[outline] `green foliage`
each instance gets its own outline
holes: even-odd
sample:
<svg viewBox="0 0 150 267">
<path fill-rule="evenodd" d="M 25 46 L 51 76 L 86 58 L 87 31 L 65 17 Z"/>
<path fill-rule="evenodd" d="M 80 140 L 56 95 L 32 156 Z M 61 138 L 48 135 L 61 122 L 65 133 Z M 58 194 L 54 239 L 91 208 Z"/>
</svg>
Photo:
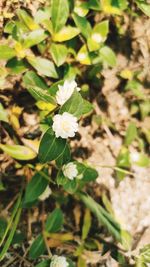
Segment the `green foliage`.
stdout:
<svg viewBox="0 0 150 267">
<path fill-rule="evenodd" d="M 81 199 L 85 204 L 95 215 L 100 223 L 105 226 L 110 233 L 120 242 L 121 242 L 125 249 L 129 249 L 131 246 L 131 237 L 129 233 L 124 230 L 121 229 L 121 227 L 117 221 L 101 206 L 96 202 L 95 203 L 94 199 L 87 195 L 82 193 L 79 193 L 79 196 Z"/>
<path fill-rule="evenodd" d="M 2 104 L 0 102 L 0 121 L 8 122 L 8 116 L 7 112 L 4 108 Z"/>
<path fill-rule="evenodd" d="M 66 0 L 52 0 L 51 9 L 51 18 L 53 27 L 53 31 L 56 32 L 60 31 L 65 24 L 68 18 L 69 14 L 69 2 Z"/>
<path fill-rule="evenodd" d="M 54 65 L 51 61 L 41 57 L 28 56 L 27 59 L 30 64 L 36 69 L 39 74 L 40 75 L 44 75 L 48 77 L 57 78 L 58 78 L 58 76 Z"/>
<path fill-rule="evenodd" d="M 104 208 L 91 197 L 83 192 L 87 190 L 92 193 L 92 185 L 99 175 L 95 168 L 87 163 L 77 159 L 75 152 L 78 140 L 75 135 L 86 117 L 85 123 L 91 123 L 91 117 L 86 118 L 94 113 L 92 123 L 96 121 L 98 126 L 102 128 L 110 138 L 117 132 L 123 140 L 123 144 L 117 157 L 115 166 L 110 166 L 115 172 L 115 177 L 118 183 L 125 178 L 126 174 L 131 175 L 130 169 L 133 163 L 143 168 L 150 166 L 150 160 L 146 152 L 150 138 L 150 133 L 146 120 L 150 112 L 150 103 L 145 80 L 142 84 L 141 71 L 122 69 L 117 52 L 113 44 L 113 39 L 119 46 L 119 54 L 124 56 L 121 45 L 127 31 L 124 26 L 128 16 L 132 19 L 138 17 L 141 12 L 150 17 L 150 5 L 145 0 L 135 0 L 131 7 L 129 0 L 90 0 L 86 1 L 52 0 L 46 1 L 46 5 L 41 7 L 35 12 L 34 16 L 24 9 L 17 10 L 12 19 L 7 19 L 3 30 L 5 34 L 0 45 L 0 60 L 2 64 L 0 68 L 0 90 L 7 90 L 2 94 L 0 106 L 0 121 L 2 128 L 2 140 L 0 144 L 1 157 L 7 155 L 13 159 L 14 168 L 21 170 L 21 174 L 28 179 L 23 179 L 20 191 L 24 194 L 22 202 L 22 193 L 19 197 L 7 220 L 0 218 L 0 261 L 4 258 L 6 253 L 13 244 L 22 209 L 29 209 L 36 205 L 46 210 L 53 210 L 46 218 L 42 215 L 41 232 L 35 238 L 29 250 L 29 259 L 35 260 L 36 267 L 49 267 L 51 262 L 50 256 L 47 260 L 38 259 L 41 255 L 45 256 L 51 247 L 56 248 L 64 242 L 73 242 L 73 259 L 78 256 L 78 267 L 87 265 L 82 255 L 85 249 L 85 255 L 93 249 L 101 250 L 97 235 L 101 240 L 101 231 L 92 237 L 93 231 L 93 220 L 92 213 L 98 221 L 114 239 L 117 254 L 116 259 L 120 264 L 126 264 L 126 260 L 116 243 L 120 242 L 125 251 L 131 249 L 131 235 L 123 229 L 116 219 L 110 202 L 106 195 L 101 196 Z M 106 79 L 114 79 L 109 73 L 115 73 L 122 96 L 127 95 L 129 110 L 132 118 L 127 128 L 119 132 L 113 121 L 106 119 L 100 105 L 100 115 L 94 111 L 94 106 L 99 104 L 98 93 L 101 87 L 102 91 L 100 98 L 107 95 L 107 86 Z M 23 112 L 36 112 L 39 126 L 30 133 L 20 132 L 20 126 L 26 127 L 24 117 L 21 112 L 24 107 Z M 64 219 L 64 214 L 69 215 L 68 206 L 74 209 L 78 237 L 71 235 L 71 239 L 65 239 L 63 235 L 70 235 L 67 224 L 70 218 Z M 137 267 L 146 267 L 149 262 L 149 246 L 145 246 L 136 260 Z M 44 193 L 48 185 L 52 186 L 52 201 L 45 205 L 38 203 L 40 195 Z M 62 117 L 64 113 L 71 115 L 69 119 L 57 125 L 60 135 L 56 134 L 54 127 L 54 119 L 56 115 Z M 32 103 L 23 104 L 16 102 L 16 96 L 22 97 L 22 89 L 27 91 L 27 103 L 30 98 Z M 14 100 L 9 90 L 9 84 L 14 80 L 18 86 L 14 87 L 15 95 Z M 76 211 L 73 206 L 79 199 L 87 207 L 82 206 L 82 211 Z M 0 191 L 7 190 L 6 182 L 0 181 Z M 70 137 L 75 137 L 75 146 L 70 145 Z M 63 171 L 70 162 L 72 165 L 71 170 Z M 73 267 L 74 263 L 68 258 L 69 267 Z M 132 154 L 131 147 L 138 151 L 136 155 Z M 69 133 L 66 138 L 62 135 L 63 131 Z M 38 132 L 36 141 L 34 137 L 34 130 Z M 64 223 L 63 233 L 60 232 Z M 107 109 L 106 114 L 112 111 Z M 10 95 L 11 101 L 7 101 Z M 18 128 L 14 128 L 17 123 Z"/>
<path fill-rule="evenodd" d="M 39 160 L 43 163 L 54 160 L 61 156 L 61 155 L 65 149 L 66 145 L 66 140 L 62 140 L 61 138 L 56 138 L 55 134 L 54 133 L 51 129 L 48 129 L 42 138 L 40 145 L 39 152 Z"/>
<path fill-rule="evenodd" d="M 125 143 L 126 145 L 130 145 L 134 140 L 137 136 L 137 129 L 135 124 L 134 123 L 130 123 L 128 127 L 126 132 Z"/>
<path fill-rule="evenodd" d="M 68 51 L 66 46 L 64 45 L 52 43 L 51 48 L 50 46 L 50 51 L 52 56 L 55 63 L 58 67 L 62 65 L 65 61 L 67 56 Z"/>
<path fill-rule="evenodd" d="M 25 146 L 17 145 L 9 145 L 5 144 L 7 145 L 0 144 L 0 149 L 2 150 L 9 155 L 14 158 L 20 160 L 25 160 L 27 161 L 35 158 L 38 155 L 30 148 Z"/>
<path fill-rule="evenodd" d="M 22 195 L 20 194 L 13 210 L 9 223 L 8 222 L 6 229 L 5 227 L 4 233 L 1 240 L 0 244 L 0 248 L 3 244 L 3 247 L 0 253 L 0 262 L 5 256 L 5 255 L 9 248 L 13 239 L 17 226 L 18 225 L 21 214 L 21 201 Z M 9 231 L 10 229 L 10 233 Z M 8 234 L 8 238 L 7 236 Z"/>
<path fill-rule="evenodd" d="M 6 45 L 0 45 L 0 59 L 3 60 L 8 60 L 14 57 L 16 54 L 13 48 L 10 47 Z"/>
<path fill-rule="evenodd" d="M 53 97 L 52 97 L 48 91 L 48 87 L 45 83 L 36 73 L 32 71 L 27 71 L 23 78 L 24 85 L 25 87 L 33 97 L 37 100 L 41 100 L 49 103 L 55 103 L 55 101 Z"/>
<path fill-rule="evenodd" d="M 150 262 L 150 245 L 148 244 L 149 245 L 145 245 L 140 251 L 139 255 L 136 259 L 136 267 L 148 267 L 148 266 Z"/>
<path fill-rule="evenodd" d="M 55 209 L 47 218 L 45 225 L 45 232 L 50 233 L 54 233 L 60 230 L 63 223 L 63 215 L 61 210 L 59 209 Z M 29 257 L 32 259 L 35 259 L 41 255 L 45 252 L 46 248 L 45 242 L 42 234 L 40 234 L 34 241 L 31 246 L 29 253 Z M 43 234 L 45 235 L 44 232 Z"/>
<path fill-rule="evenodd" d="M 46 188 L 48 184 L 48 180 L 46 179 L 45 178 L 44 174 L 42 171 L 39 173 L 37 172 L 32 178 L 28 184 L 26 188 L 24 202 L 25 204 L 28 203 L 35 201 L 44 191 Z"/>
</svg>

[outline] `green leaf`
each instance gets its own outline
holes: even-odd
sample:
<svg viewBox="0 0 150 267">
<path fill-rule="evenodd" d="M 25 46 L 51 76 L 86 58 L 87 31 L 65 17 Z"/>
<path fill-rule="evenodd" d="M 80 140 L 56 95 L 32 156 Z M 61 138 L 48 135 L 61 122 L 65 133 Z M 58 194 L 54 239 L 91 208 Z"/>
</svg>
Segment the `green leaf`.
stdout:
<svg viewBox="0 0 150 267">
<path fill-rule="evenodd" d="M 88 101 L 84 99 L 83 102 L 82 116 L 83 115 L 88 114 L 93 111 L 93 107 L 94 108 L 92 104 Z"/>
<path fill-rule="evenodd" d="M 150 262 L 150 244 L 145 245 L 141 250 L 140 248 L 140 253 L 136 258 L 136 267 L 148 267 Z"/>
<path fill-rule="evenodd" d="M 62 29 L 62 28 L 65 24 L 68 18 L 69 14 L 69 5 L 68 0 L 52 0 L 51 7 L 51 18 L 54 32 L 57 32 Z"/>
<path fill-rule="evenodd" d="M 84 17 L 82 17 L 78 16 L 75 12 L 72 16 L 76 25 L 80 30 L 82 34 L 86 39 L 90 36 L 92 29 L 90 24 L 86 18 Z"/>
<path fill-rule="evenodd" d="M 110 233 L 111 234 L 120 242 L 121 242 L 125 249 L 128 250 L 131 246 L 131 238 L 129 234 L 129 233 L 122 229 L 121 228 L 120 224 L 105 210 L 102 206 L 95 202 L 95 200 L 91 197 L 90 196 L 80 192 L 79 195 L 79 196 L 84 203 L 87 207 L 89 209 L 90 209 L 97 218 L 100 223 L 101 224 L 105 226 Z M 125 237 L 125 232 L 127 236 L 127 238 L 125 238 Z M 123 232 L 123 237 L 122 234 L 122 230 Z"/>
<path fill-rule="evenodd" d="M 99 52 L 101 57 L 102 57 L 102 60 L 110 66 L 113 67 L 115 67 L 117 62 L 116 61 L 116 56 L 114 52 L 113 53 L 112 49 L 106 46 L 105 46 L 101 48 Z"/>
<path fill-rule="evenodd" d="M 25 35 L 24 38 L 23 47 L 28 48 L 32 47 L 33 46 L 38 44 L 44 40 L 48 37 L 48 34 L 42 29 L 38 29 L 36 30 L 35 30 L 31 32 L 30 33 Z"/>
<path fill-rule="evenodd" d="M 141 9 L 142 12 L 149 17 L 150 17 L 150 4 L 148 3 L 145 2 L 147 1 L 138 0 L 134 1 L 136 2 L 139 9 Z"/>
<path fill-rule="evenodd" d="M 85 240 L 87 237 L 90 230 L 91 225 L 92 221 L 91 214 L 89 209 L 87 209 L 86 208 L 83 222 L 82 233 L 82 240 Z"/>
<path fill-rule="evenodd" d="M 66 140 L 61 138 L 56 138 L 55 134 L 54 133 L 51 128 L 47 130 L 45 134 L 44 134 L 40 143 L 39 152 L 39 160 L 43 163 L 57 159 L 63 152 L 66 146 Z"/>
<path fill-rule="evenodd" d="M 15 26 L 15 22 L 13 21 L 8 21 L 5 26 L 4 28 L 4 32 L 7 33 L 12 34 L 12 32 Z"/>
<path fill-rule="evenodd" d="M 82 177 L 79 180 L 80 183 L 90 182 L 91 181 L 95 181 L 98 176 L 98 172 L 93 168 L 92 168 L 89 166 L 79 162 L 76 162 L 77 167 L 78 171 L 78 177 Z"/>
<path fill-rule="evenodd" d="M 39 75 L 42 75 L 53 78 L 58 78 L 58 74 L 57 73 L 54 65 L 53 62 L 47 59 L 40 57 L 31 56 L 29 57 L 28 55 L 27 59 L 28 61 L 33 67 L 34 68 L 38 71 Z"/>
<path fill-rule="evenodd" d="M 54 99 L 50 94 L 48 91 L 48 88 L 44 81 L 34 72 L 32 71 L 28 71 L 23 77 L 23 79 L 24 85 L 33 97 L 37 100 L 39 100 L 50 103 L 55 104 L 55 100 Z"/>
<path fill-rule="evenodd" d="M 0 261 L 3 260 L 4 257 L 10 246 L 14 236 L 17 226 L 18 225 L 21 213 L 21 209 L 22 210 L 20 206 L 21 200 L 21 193 L 17 201 L 16 205 L 14 209 L 15 212 L 13 212 L 14 217 L 13 224 L 8 224 L 10 228 L 11 225 L 12 227 L 12 229 L 10 231 L 8 238 L 7 238 L 5 243 L 0 253 Z M 7 225 L 6 232 L 7 233 L 9 229 Z"/>
<path fill-rule="evenodd" d="M 137 129 L 135 123 L 131 122 L 128 127 L 126 133 L 125 139 L 125 143 L 127 146 L 131 144 L 135 139 L 138 135 L 137 134 Z"/>
<path fill-rule="evenodd" d="M 10 217 L 6 228 L 5 227 L 4 235 L 3 233 L 2 239 L 0 243 L 0 247 L 2 246 L 7 235 L 12 225 L 14 219 L 17 213 L 19 207 L 21 203 L 21 196 L 20 194 L 14 206 L 12 213 Z"/>
<path fill-rule="evenodd" d="M 46 221 L 45 228 L 45 230 L 49 233 L 53 233 L 59 231 L 63 223 L 63 215 L 61 210 L 59 209 L 55 209 L 48 217 Z M 39 256 L 45 252 L 46 248 L 44 240 L 42 234 L 40 234 L 35 240 L 32 244 L 29 252 L 29 256 L 31 259 L 35 259 L 39 257 Z"/>
<path fill-rule="evenodd" d="M 146 100 L 148 101 L 144 101 L 139 104 L 141 115 L 143 121 L 147 115 L 148 116 L 150 113 L 150 100 Z"/>
<path fill-rule="evenodd" d="M 29 258 L 31 259 L 35 259 L 37 258 L 45 252 L 46 248 L 44 240 L 42 234 L 39 234 L 38 236 L 33 242 L 30 248 L 29 253 Z"/>
<path fill-rule="evenodd" d="M 3 218 L 0 217 L 0 240 L 1 242 L 1 238 L 4 236 L 7 226 L 7 221 Z"/>
<path fill-rule="evenodd" d="M 8 145 L 0 144 L 0 149 L 2 149 L 2 150 L 13 158 L 20 160 L 29 160 L 34 159 L 37 155 L 33 150 L 28 147 L 20 145 Z"/>
<path fill-rule="evenodd" d="M 25 85 L 25 86 L 30 87 L 35 86 L 45 90 L 49 89 L 48 88 L 48 87 L 43 79 L 37 75 L 34 71 L 28 71 L 23 77 L 23 81 Z"/>
<path fill-rule="evenodd" d="M 52 38 L 53 38 L 54 41 L 59 42 L 63 42 L 71 39 L 78 35 L 80 32 L 80 30 L 78 28 L 70 26 L 71 25 L 69 25 L 64 27 L 57 33 L 53 34 Z"/>
<path fill-rule="evenodd" d="M 90 9 L 97 10 L 97 11 L 101 10 L 101 5 L 99 0 L 89 0 L 88 2 L 88 6 Z"/>
<path fill-rule="evenodd" d="M 90 51 L 94 51 L 99 49 L 100 48 L 100 44 L 101 44 L 106 40 L 109 29 L 108 20 L 106 20 L 102 22 L 95 25 L 91 33 L 91 35 L 88 39 L 88 47 Z"/>
<path fill-rule="evenodd" d="M 8 60 L 14 57 L 16 54 L 14 49 L 6 45 L 0 45 L 0 60 Z"/>
<path fill-rule="evenodd" d="M 36 24 L 31 16 L 23 9 L 19 9 L 18 11 L 17 9 L 17 14 L 19 18 L 21 21 L 22 22 L 31 30 L 35 30 L 39 28 L 38 24 Z"/>
<path fill-rule="evenodd" d="M 8 71 L 12 74 L 20 74 L 26 71 L 27 69 L 27 65 L 25 61 L 23 60 L 19 60 L 16 58 L 12 58 L 14 59 L 9 60 L 6 65 L 6 67 L 10 70 Z"/>
<path fill-rule="evenodd" d="M 65 191 L 69 192 L 67 193 L 74 194 L 75 193 L 78 187 L 78 185 L 76 179 L 72 180 L 72 181 L 68 179 L 67 178 L 67 182 L 63 185 Z"/>
<path fill-rule="evenodd" d="M 50 51 L 50 52 L 55 63 L 58 67 L 62 65 L 65 61 L 67 56 L 68 50 L 66 46 L 64 45 L 52 43 L 52 44 L 49 51 Z"/>
<path fill-rule="evenodd" d="M 138 153 L 137 151 L 137 159 L 134 159 L 131 152 L 130 157 L 130 158 L 133 164 L 135 164 L 141 167 L 146 167 L 150 166 L 150 158 L 144 153 Z"/>
<path fill-rule="evenodd" d="M 128 168 L 130 168 L 131 165 L 130 160 L 130 154 L 127 148 L 123 147 L 122 148 L 117 158 L 117 163 L 116 161 L 117 167 L 125 169 Z M 126 175 L 125 172 L 123 172 L 119 170 L 118 169 L 116 173 L 117 175 L 117 179 L 118 177 L 119 181 L 123 179 L 125 176 Z"/>
<path fill-rule="evenodd" d="M 58 167 L 62 166 L 64 164 L 68 163 L 70 161 L 71 157 L 71 153 L 70 148 L 68 144 L 66 144 L 66 146 L 63 152 L 60 157 L 59 156 L 56 160 L 56 163 Z"/>
<path fill-rule="evenodd" d="M 49 267 L 50 265 L 50 260 L 43 260 L 43 261 L 36 265 L 35 267 Z"/>
<path fill-rule="evenodd" d="M 86 45 L 83 45 L 80 49 L 77 54 L 76 59 L 78 61 L 82 64 L 87 65 L 91 65 L 91 59 L 88 51 Z"/>
<path fill-rule="evenodd" d="M 75 90 L 71 97 L 70 97 L 60 109 L 59 113 L 62 114 L 65 112 L 67 112 L 74 115 L 74 116 L 78 118 L 82 115 L 83 109 L 83 104 L 84 102 L 82 97 L 80 93 Z"/>
<path fill-rule="evenodd" d="M 0 121 L 8 122 L 8 115 L 6 110 L 4 109 L 2 104 L 0 102 Z"/>
<path fill-rule="evenodd" d="M 112 14 L 121 15 L 122 13 L 120 6 L 118 5 L 118 1 L 114 0 L 113 1 L 111 0 L 101 0 L 101 6 L 103 11 L 107 14 Z"/>
<path fill-rule="evenodd" d="M 42 175 L 42 172 L 37 172 L 32 178 L 27 185 L 25 193 L 24 203 L 32 202 L 38 198 L 44 191 L 46 188 L 48 184 L 48 179 L 47 181 L 44 175 Z"/>
<path fill-rule="evenodd" d="M 82 17 L 84 17 L 88 14 L 89 10 L 88 5 L 86 1 L 82 2 L 84 1 L 81 2 L 80 0 L 78 1 L 73 1 L 75 2 L 74 5 L 74 12 L 78 15 Z"/>
<path fill-rule="evenodd" d="M 41 23 L 46 20 L 49 20 L 51 15 L 51 7 L 49 6 L 44 7 L 46 8 L 38 9 L 34 17 L 34 21 L 37 23 Z"/>
<path fill-rule="evenodd" d="M 62 209 L 56 208 L 48 217 L 46 221 L 45 228 L 48 233 L 53 233 L 58 232 L 61 228 L 63 224 L 64 220 L 63 214 L 61 210 Z"/>
<path fill-rule="evenodd" d="M 131 90 L 133 94 L 134 95 L 139 99 L 144 100 L 146 99 L 142 86 L 142 85 L 139 81 L 135 80 L 129 80 L 125 88 L 127 90 Z"/>
</svg>

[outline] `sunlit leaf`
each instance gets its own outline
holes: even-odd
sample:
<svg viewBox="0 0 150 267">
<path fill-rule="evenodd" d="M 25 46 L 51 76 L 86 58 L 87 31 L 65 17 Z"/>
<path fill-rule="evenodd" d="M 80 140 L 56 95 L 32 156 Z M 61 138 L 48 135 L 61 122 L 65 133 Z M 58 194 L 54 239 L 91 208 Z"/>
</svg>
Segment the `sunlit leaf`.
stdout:
<svg viewBox="0 0 150 267">
<path fill-rule="evenodd" d="M 62 65 L 65 61 L 67 56 L 68 50 L 66 46 L 65 45 L 52 43 L 52 44 L 49 51 L 50 51 L 50 52 L 55 63 L 58 67 Z"/>
<path fill-rule="evenodd" d="M 100 57 L 101 55 L 102 59 L 104 62 L 105 63 L 112 67 L 115 67 L 117 62 L 116 63 L 117 59 L 116 61 L 116 56 L 112 49 L 106 46 L 105 46 L 101 48 L 99 52 L 100 52 Z"/>
<path fill-rule="evenodd" d="M 33 159 L 38 155 L 35 152 L 28 147 L 20 145 L 8 145 L 0 144 L 0 149 L 1 149 L 7 154 L 16 159 L 21 160 L 29 160 Z"/>
<path fill-rule="evenodd" d="M 77 62 L 78 60 L 81 64 L 90 65 L 91 65 L 91 61 L 88 51 L 86 47 L 86 45 L 83 45 L 78 52 L 77 57 L 76 56 Z"/>
<path fill-rule="evenodd" d="M 136 0 L 137 5 L 139 9 L 141 9 L 142 12 L 149 17 L 150 17 L 150 5 L 147 1 L 147 4 L 146 1 L 140 0 Z"/>
<path fill-rule="evenodd" d="M 8 122 L 8 116 L 7 112 L 4 108 L 2 104 L 0 102 L 0 121 L 3 121 Z"/>
<path fill-rule="evenodd" d="M 65 24 L 67 20 L 69 13 L 69 5 L 68 0 L 52 0 L 51 7 L 51 18 L 53 26 L 54 33 L 55 32 L 56 32 L 60 31 Z"/>
<path fill-rule="evenodd" d="M 54 78 L 58 78 L 58 75 L 53 62 L 45 58 L 32 56 L 28 56 L 27 59 L 29 63 L 34 67 L 32 68 L 35 68 L 40 75 L 44 75 L 45 76 Z"/>
<path fill-rule="evenodd" d="M 19 9 L 18 11 L 17 9 L 17 14 L 20 20 L 31 30 L 35 30 L 39 28 L 38 24 L 36 24 L 31 16 L 23 9 Z"/>
<path fill-rule="evenodd" d="M 87 210 L 86 208 L 85 212 L 83 224 L 82 231 L 82 240 L 85 240 L 87 238 L 91 225 L 91 221 L 92 223 L 91 218 L 91 214 L 88 208 Z"/>
<path fill-rule="evenodd" d="M 53 35 L 52 37 L 54 41 L 61 42 L 63 42 L 71 39 L 78 35 L 80 32 L 80 30 L 78 28 L 70 26 L 70 25 L 63 27 L 60 31 L 54 34 Z"/>
<path fill-rule="evenodd" d="M 88 38 L 89 37 L 92 30 L 91 26 L 87 19 L 83 17 L 81 17 L 75 13 L 72 15 L 72 16 L 76 25 L 80 30 L 82 34 L 85 38 Z"/>
<path fill-rule="evenodd" d="M 48 34 L 46 33 L 45 32 L 43 29 L 39 29 L 32 31 L 28 34 L 24 35 L 24 38 L 23 47 L 28 48 L 38 44 L 44 40 L 48 37 Z"/>
<path fill-rule="evenodd" d="M 6 45 L 0 45 L 0 60 L 8 60 L 14 57 L 16 54 L 14 49 Z"/>
<path fill-rule="evenodd" d="M 125 139 L 125 143 L 126 145 L 130 145 L 134 140 L 137 136 L 137 129 L 135 123 L 133 123 L 131 122 L 128 127 L 126 133 Z"/>
</svg>

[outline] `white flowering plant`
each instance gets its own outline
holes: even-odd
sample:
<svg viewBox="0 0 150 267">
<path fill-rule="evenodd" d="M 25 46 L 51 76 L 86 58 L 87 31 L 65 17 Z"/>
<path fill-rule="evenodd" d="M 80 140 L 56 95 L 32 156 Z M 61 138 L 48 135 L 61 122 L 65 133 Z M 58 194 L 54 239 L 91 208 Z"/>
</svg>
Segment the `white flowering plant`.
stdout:
<svg viewBox="0 0 150 267">
<path fill-rule="evenodd" d="M 106 0 L 76 0 L 56 0 L 46 1 L 42 0 L 39 9 L 33 8 L 32 13 L 26 8 L 17 9 L 11 17 L 4 22 L 3 37 L 0 43 L 0 86 L 2 93 L 2 106 L 0 102 L 0 120 L 2 124 L 2 140 L 0 144 L 0 149 L 4 158 L 4 168 L 7 168 L 7 157 L 10 161 L 10 165 L 15 172 L 15 178 L 21 177 L 14 190 L 12 199 L 0 217 L 0 265 L 5 263 L 7 252 L 13 253 L 15 243 L 24 242 L 27 249 L 25 253 L 23 245 L 19 259 L 26 265 L 38 267 L 74 267 L 76 263 L 78 267 L 88 266 L 89 261 L 99 254 L 102 246 L 102 254 L 109 251 L 111 256 L 123 266 L 128 266 L 124 251 L 131 249 L 131 236 L 116 219 L 106 192 L 105 197 L 95 187 L 98 174 L 95 163 L 89 165 L 88 161 L 76 156 L 74 146 L 80 137 L 80 128 L 84 126 L 85 120 L 101 122 L 100 116 L 95 114 L 92 98 L 103 82 L 105 71 L 117 68 L 117 58 L 115 53 L 109 45 L 112 35 L 113 27 L 120 35 L 124 34 L 121 21 L 126 19 L 125 12 L 135 13 L 127 0 L 114 1 Z M 130 174 L 131 163 L 136 163 L 140 166 L 149 166 L 149 159 L 144 151 L 144 146 L 140 138 L 140 134 L 149 139 L 149 133 L 145 130 L 139 134 L 136 125 L 131 122 L 128 127 L 123 143 L 122 148 L 119 153 L 114 168 L 116 172 L 117 182 L 122 180 L 126 174 Z M 125 87 L 126 92 L 132 88 L 133 96 L 138 98 L 138 105 L 133 105 L 133 114 L 140 112 L 143 119 L 149 112 L 149 102 L 139 89 L 140 84 L 136 74 L 132 76 L 131 72 L 119 70 L 116 75 L 122 79 L 128 80 Z M 26 239 L 17 233 L 17 227 L 25 227 L 21 220 L 21 214 L 25 215 Z M 142 148 L 142 152 L 130 153 L 129 146 L 136 140 L 140 143 L 138 149 Z M 143 1 L 136 0 L 134 4 L 147 15 L 147 3 L 143 4 Z M 7 192 L 4 181 L 0 179 L 0 191 Z M 15 80 L 15 86 L 11 88 L 10 101 L 8 101 L 9 88 Z M 95 194 L 96 190 L 101 198 L 101 204 Z M 104 126 L 107 134 L 112 137 L 110 131 Z M 114 132 L 116 130 L 112 122 L 111 126 Z M 13 207 L 11 215 L 7 212 Z M 12 99 L 12 90 L 14 93 L 14 99 Z M 11 107 L 8 114 L 3 105 L 7 110 Z M 92 237 L 93 231 L 97 234 Z M 111 241 L 113 245 L 110 249 Z"/>
</svg>

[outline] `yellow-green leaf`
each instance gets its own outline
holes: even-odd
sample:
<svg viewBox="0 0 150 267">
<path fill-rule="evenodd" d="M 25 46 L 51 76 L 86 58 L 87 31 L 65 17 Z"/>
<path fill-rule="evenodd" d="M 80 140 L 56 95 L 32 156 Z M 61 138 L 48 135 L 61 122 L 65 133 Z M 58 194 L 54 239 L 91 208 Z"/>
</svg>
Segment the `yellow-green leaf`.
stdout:
<svg viewBox="0 0 150 267">
<path fill-rule="evenodd" d="M 36 104 L 37 107 L 41 110 L 45 110 L 50 112 L 54 110 L 56 107 L 57 106 L 51 103 L 49 103 L 42 101 L 39 100 Z"/>
<path fill-rule="evenodd" d="M 45 58 L 32 56 L 29 57 L 28 55 L 27 59 L 30 64 L 37 70 L 40 75 L 44 75 L 48 77 L 57 78 L 58 78 L 58 74 L 57 73 L 53 62 Z"/>
<path fill-rule="evenodd" d="M 51 18 L 54 32 L 56 32 L 60 31 L 65 24 L 69 15 L 69 1 L 67 0 L 52 0 L 51 3 Z"/>
<path fill-rule="evenodd" d="M 63 42 L 71 39 L 78 35 L 80 32 L 80 30 L 78 28 L 74 27 L 73 27 L 69 25 L 70 26 L 67 26 L 63 27 L 60 31 L 54 34 L 53 33 L 53 37 L 52 35 L 54 41 L 61 42 Z"/>
<path fill-rule="evenodd" d="M 29 160 L 34 159 L 37 155 L 33 150 L 25 146 L 19 145 L 8 145 L 0 144 L 0 149 L 1 149 L 7 154 L 16 159 L 21 160 Z"/>
<path fill-rule="evenodd" d="M 20 20 L 31 30 L 35 30 L 39 28 L 39 25 L 38 24 L 34 22 L 33 18 L 24 10 L 23 9 L 19 9 L 17 12 L 17 14 Z"/>
<path fill-rule="evenodd" d="M 91 225 L 91 214 L 89 209 L 86 209 L 85 212 L 83 225 L 82 232 L 82 240 L 85 240 L 87 238 Z"/>
<path fill-rule="evenodd" d="M 1 103 L 0 104 L 0 121 L 3 121 L 8 122 L 8 116 L 7 112 L 3 107 Z"/>
<path fill-rule="evenodd" d="M 62 44 L 58 44 L 52 43 L 52 44 L 49 51 L 50 51 L 51 54 L 54 61 L 57 66 L 61 66 L 65 61 L 67 56 L 68 50 L 66 46 Z"/>
<path fill-rule="evenodd" d="M 103 11 L 108 14 L 112 14 L 121 15 L 122 13 L 121 9 L 120 9 L 117 7 L 113 6 L 110 0 L 101 0 L 101 6 Z"/>
<path fill-rule="evenodd" d="M 0 60 L 7 60 L 12 58 L 16 55 L 15 50 L 7 45 L 0 45 Z"/>
<path fill-rule="evenodd" d="M 77 59 L 76 57 L 77 61 L 78 61 L 82 64 L 89 65 L 91 65 L 91 61 L 88 51 L 86 47 L 86 45 L 83 45 L 79 51 L 77 55 Z"/>
</svg>

